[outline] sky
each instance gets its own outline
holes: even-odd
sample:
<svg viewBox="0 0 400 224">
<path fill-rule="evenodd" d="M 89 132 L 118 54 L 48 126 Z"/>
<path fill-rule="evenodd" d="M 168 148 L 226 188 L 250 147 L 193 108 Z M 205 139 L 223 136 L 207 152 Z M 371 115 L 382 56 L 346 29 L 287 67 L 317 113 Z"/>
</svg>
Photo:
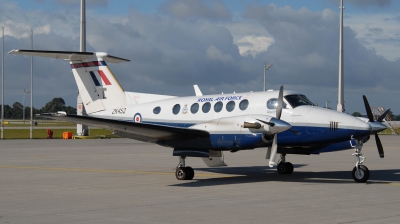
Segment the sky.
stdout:
<svg viewBox="0 0 400 224">
<path fill-rule="evenodd" d="M 301 92 L 317 105 L 324 106 L 329 101 L 328 107 L 336 108 L 338 90 L 339 0 L 153 0 L 149 1 L 133 0 L 129 1 L 111 0 L 86 0 L 87 28 L 87 51 L 106 52 L 114 56 L 130 59 L 130 63 L 113 64 L 109 66 L 126 91 L 182 96 L 194 95 L 193 85 L 197 83 L 204 94 L 263 91 L 264 62 L 273 65 L 267 72 L 267 89 L 278 89 L 282 84 L 285 89 Z M 359 112 L 366 113 L 361 95 L 366 95 L 371 105 L 391 109 L 396 114 L 400 114 L 400 105 L 397 97 L 400 96 L 400 1 L 390 0 L 344 0 L 344 46 L 345 108 L 347 113 Z M 0 0 L 0 26 L 5 29 L 4 46 L 5 53 L 15 49 L 30 49 L 30 30 L 33 30 L 33 48 L 39 50 L 79 51 L 80 0 Z M 39 109 L 55 97 L 62 97 L 67 105 L 76 107 L 77 88 L 68 63 L 61 60 L 34 57 L 34 80 L 33 105 Z M 5 54 L 5 104 L 11 105 L 17 101 L 22 103 L 24 89 L 30 89 L 30 58 Z M 30 105 L 29 95 L 26 95 L 25 104 Z"/>
</svg>

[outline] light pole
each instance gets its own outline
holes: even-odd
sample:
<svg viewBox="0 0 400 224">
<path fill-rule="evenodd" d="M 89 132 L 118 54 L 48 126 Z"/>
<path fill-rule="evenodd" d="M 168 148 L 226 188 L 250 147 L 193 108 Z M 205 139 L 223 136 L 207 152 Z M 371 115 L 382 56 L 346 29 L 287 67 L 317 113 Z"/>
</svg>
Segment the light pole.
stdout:
<svg viewBox="0 0 400 224">
<path fill-rule="evenodd" d="M 25 95 L 30 93 L 30 91 L 26 91 L 24 88 L 23 97 L 23 124 L 25 124 Z"/>
<path fill-rule="evenodd" d="M 1 111 L 1 139 L 5 138 L 4 137 L 4 27 L 2 27 L 2 79 L 2 94 Z"/>
<path fill-rule="evenodd" d="M 273 66 L 274 65 L 270 64 L 267 65 L 265 61 L 264 64 L 264 82 L 263 91 L 266 91 L 266 70 L 267 70 Z"/>
<path fill-rule="evenodd" d="M 31 75 L 30 92 L 30 139 L 34 138 L 33 137 L 33 58 L 31 55 L 31 61 L 30 59 L 31 65 L 31 70 L 30 77 Z M 31 50 L 33 50 L 33 32 L 31 29 Z"/>
<path fill-rule="evenodd" d="M 344 72 L 343 43 L 343 11 L 344 7 L 343 4 L 343 0 L 341 0 L 340 13 L 340 28 L 339 35 L 340 33 L 339 44 L 339 70 L 338 89 L 338 96 L 337 111 L 342 112 L 346 111 L 345 110 L 344 91 Z"/>
</svg>

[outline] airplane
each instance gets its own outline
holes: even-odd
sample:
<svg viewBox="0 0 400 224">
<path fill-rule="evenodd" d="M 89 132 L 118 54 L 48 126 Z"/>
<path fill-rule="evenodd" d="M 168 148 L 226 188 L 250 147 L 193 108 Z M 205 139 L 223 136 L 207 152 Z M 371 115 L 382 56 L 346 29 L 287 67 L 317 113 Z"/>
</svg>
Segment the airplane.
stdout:
<svg viewBox="0 0 400 224">
<path fill-rule="evenodd" d="M 173 156 L 180 157 L 175 174 L 177 180 L 192 180 L 195 174 L 193 169 L 184 162 L 187 157 L 200 157 L 209 167 L 226 166 L 222 152 L 234 152 L 259 148 L 266 148 L 266 156 L 270 167 L 276 166 L 278 174 L 291 174 L 294 170 L 294 165 L 286 160 L 286 155 L 310 155 L 349 149 L 354 149 L 357 162 L 351 173 L 355 182 L 364 183 L 369 179 L 370 173 L 368 169 L 363 163 L 365 158 L 361 152 L 363 144 L 374 134 L 380 158 L 385 156 L 378 133 L 387 128 L 382 122 L 389 110 L 374 120 L 367 98 L 362 96 L 369 120 L 363 120 L 341 112 L 319 107 L 313 103 L 302 93 L 286 90 L 281 86 L 279 91 L 270 91 L 204 95 L 198 86 L 194 85 L 195 95 L 182 97 L 125 91 L 106 63 L 130 62 L 130 60 L 109 55 L 103 52 L 43 51 L 45 50 L 12 50 L 8 54 L 54 58 L 69 61 L 80 94 L 88 116 L 81 116 L 62 113 L 46 114 L 52 118 L 112 130 L 120 136 L 173 148 Z M 276 161 L 279 153 L 280 159 Z"/>
</svg>

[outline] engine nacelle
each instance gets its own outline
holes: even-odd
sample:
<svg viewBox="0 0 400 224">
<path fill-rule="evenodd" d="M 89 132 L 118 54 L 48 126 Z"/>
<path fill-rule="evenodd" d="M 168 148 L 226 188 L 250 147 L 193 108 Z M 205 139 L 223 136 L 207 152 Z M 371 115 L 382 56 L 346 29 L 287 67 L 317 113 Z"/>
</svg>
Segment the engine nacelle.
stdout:
<svg viewBox="0 0 400 224">
<path fill-rule="evenodd" d="M 276 118 L 266 115 L 251 115 L 228 117 L 213 120 L 197 124 L 189 128 L 204 130 L 209 131 L 211 143 L 214 149 L 223 150 L 232 150 L 251 149 L 266 144 L 263 140 L 263 135 L 272 135 L 276 133 L 274 128 L 275 126 L 274 120 L 278 120 Z"/>
</svg>

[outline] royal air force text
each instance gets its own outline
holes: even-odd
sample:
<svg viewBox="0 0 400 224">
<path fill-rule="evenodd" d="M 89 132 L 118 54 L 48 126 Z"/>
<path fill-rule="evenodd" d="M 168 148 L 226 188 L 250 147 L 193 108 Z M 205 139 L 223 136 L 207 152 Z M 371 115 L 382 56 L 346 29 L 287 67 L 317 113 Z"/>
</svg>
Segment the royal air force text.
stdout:
<svg viewBox="0 0 400 224">
<path fill-rule="evenodd" d="M 214 99 L 213 97 L 209 98 L 199 98 L 197 102 L 206 102 L 223 101 L 240 100 L 242 99 L 242 96 L 228 96 L 224 97 L 218 97 Z"/>
</svg>

